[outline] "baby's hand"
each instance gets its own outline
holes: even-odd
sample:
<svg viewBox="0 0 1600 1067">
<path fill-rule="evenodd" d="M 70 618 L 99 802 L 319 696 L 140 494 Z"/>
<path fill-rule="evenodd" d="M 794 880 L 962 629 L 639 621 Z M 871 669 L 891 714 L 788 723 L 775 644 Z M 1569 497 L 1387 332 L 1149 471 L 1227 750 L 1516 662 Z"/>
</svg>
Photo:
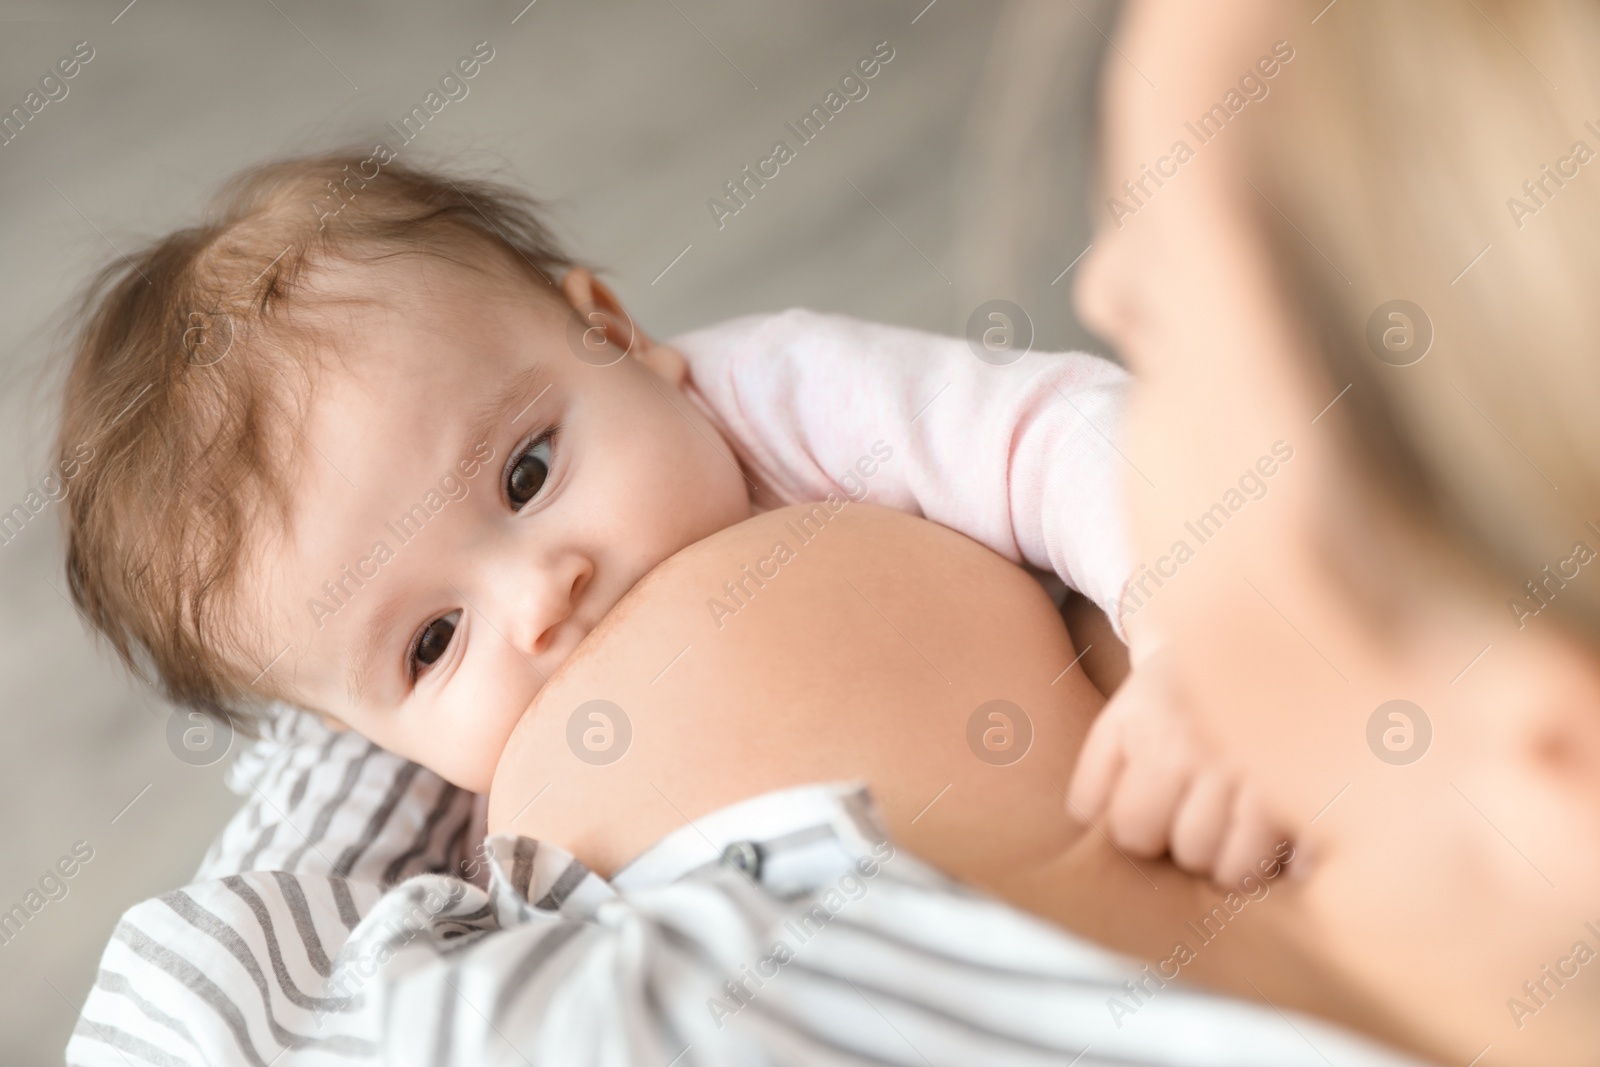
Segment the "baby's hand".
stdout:
<svg viewBox="0 0 1600 1067">
<path fill-rule="evenodd" d="M 1177 704 L 1178 694 L 1163 673 L 1161 656 L 1136 666 L 1091 727 L 1078 760 L 1068 796 L 1069 811 L 1100 828 L 1120 849 L 1148 859 L 1170 852 L 1176 865 L 1228 885 L 1251 873 L 1279 840 L 1256 797 L 1206 753 L 1196 732 Z"/>
</svg>

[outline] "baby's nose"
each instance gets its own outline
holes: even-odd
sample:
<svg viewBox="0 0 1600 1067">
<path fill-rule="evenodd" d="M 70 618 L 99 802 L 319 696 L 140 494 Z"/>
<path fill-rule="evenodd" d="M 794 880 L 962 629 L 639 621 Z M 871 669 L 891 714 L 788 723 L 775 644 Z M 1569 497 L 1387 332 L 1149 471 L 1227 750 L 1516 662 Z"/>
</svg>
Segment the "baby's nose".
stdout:
<svg viewBox="0 0 1600 1067">
<path fill-rule="evenodd" d="M 519 635 L 512 639 L 529 654 L 537 655 L 545 653 L 556 641 L 566 623 L 571 619 L 594 575 L 594 565 L 586 558 L 574 555 L 545 570 L 530 585 L 529 595 L 525 597 L 517 612 Z"/>
</svg>

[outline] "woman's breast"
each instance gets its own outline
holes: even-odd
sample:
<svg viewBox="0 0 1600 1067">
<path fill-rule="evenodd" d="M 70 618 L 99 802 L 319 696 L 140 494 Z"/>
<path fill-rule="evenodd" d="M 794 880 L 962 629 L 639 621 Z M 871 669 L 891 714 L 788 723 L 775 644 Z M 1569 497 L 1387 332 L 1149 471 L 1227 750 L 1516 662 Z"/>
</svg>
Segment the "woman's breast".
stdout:
<svg viewBox="0 0 1600 1067">
<path fill-rule="evenodd" d="M 1023 570 L 949 529 L 893 511 L 849 503 L 786 508 L 762 515 L 698 543 L 662 564 L 628 595 L 541 690 L 506 746 L 491 794 L 490 826 L 560 843 L 601 873 L 612 872 L 668 832 L 729 803 L 784 786 L 844 779 L 867 781 L 896 840 L 957 877 L 992 886 L 1062 853 L 1081 835 L 1062 798 L 1082 737 L 1103 699 L 1072 664 L 1076 653 L 1052 602 Z"/>
</svg>

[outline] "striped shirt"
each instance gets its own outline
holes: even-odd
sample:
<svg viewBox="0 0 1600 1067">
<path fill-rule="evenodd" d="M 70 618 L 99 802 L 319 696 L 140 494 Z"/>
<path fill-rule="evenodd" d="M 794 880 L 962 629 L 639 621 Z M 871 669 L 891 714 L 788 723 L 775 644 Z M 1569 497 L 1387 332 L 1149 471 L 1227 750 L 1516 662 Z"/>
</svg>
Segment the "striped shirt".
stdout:
<svg viewBox="0 0 1600 1067">
<path fill-rule="evenodd" d="M 607 882 L 557 847 L 501 834 L 468 851 L 478 806 L 438 778 L 367 743 L 292 712 L 234 768 L 233 783 L 251 796 L 191 885 L 132 908 L 119 924 L 66 1054 L 70 1065 L 281 1065 L 594 1063 L 640 1065 L 863 1064 L 1173 1065 L 1350 1067 L 1411 1062 L 1316 1020 L 1151 979 L 1133 963 L 956 884 L 890 843 L 860 786 L 818 785 L 770 793 L 716 812 L 669 835 Z M 222 857 L 275 865 L 275 870 L 227 870 Z"/>
</svg>

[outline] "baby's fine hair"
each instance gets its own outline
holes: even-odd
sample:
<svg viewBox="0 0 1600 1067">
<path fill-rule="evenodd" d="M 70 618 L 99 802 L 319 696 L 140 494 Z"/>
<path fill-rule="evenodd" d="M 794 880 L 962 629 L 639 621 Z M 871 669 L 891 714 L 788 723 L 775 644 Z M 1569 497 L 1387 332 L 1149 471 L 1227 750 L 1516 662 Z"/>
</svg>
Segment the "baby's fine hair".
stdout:
<svg viewBox="0 0 1600 1067">
<path fill-rule="evenodd" d="M 75 604 L 132 671 L 180 707 L 198 709 L 252 734 L 270 703 L 286 697 L 269 668 L 275 650 L 262 648 L 245 622 L 262 605 L 249 603 L 245 581 L 253 553 L 288 526 L 299 423 L 311 396 L 316 338 L 293 313 L 313 297 L 307 284 L 321 264 L 373 262 L 411 254 L 517 280 L 560 299 L 552 280 L 574 264 L 542 222 L 539 202 L 512 187 L 401 164 L 385 145 L 373 151 L 347 151 L 259 164 L 235 176 L 213 199 L 201 224 L 169 234 L 100 270 L 80 299 L 55 452 L 79 468 L 64 506 L 67 581 Z"/>
</svg>

